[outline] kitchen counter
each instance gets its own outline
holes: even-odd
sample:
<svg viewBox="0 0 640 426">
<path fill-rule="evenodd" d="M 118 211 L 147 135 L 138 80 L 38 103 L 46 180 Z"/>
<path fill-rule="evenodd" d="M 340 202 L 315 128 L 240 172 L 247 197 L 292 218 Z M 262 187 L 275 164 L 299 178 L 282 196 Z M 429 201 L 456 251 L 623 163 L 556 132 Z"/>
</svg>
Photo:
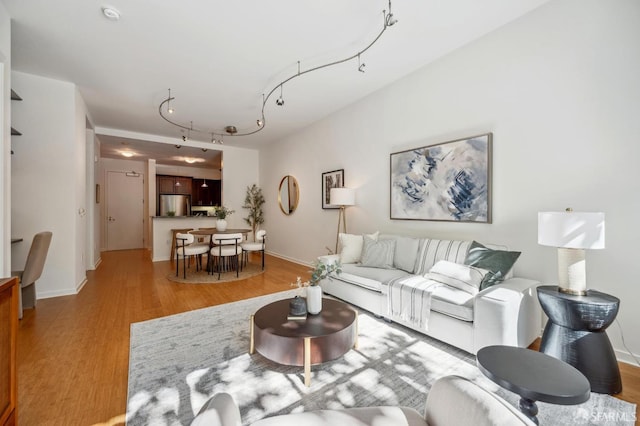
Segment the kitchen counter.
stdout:
<svg viewBox="0 0 640 426">
<path fill-rule="evenodd" d="M 152 262 L 170 260 L 171 251 L 172 229 L 182 229 L 215 228 L 216 217 L 198 216 L 151 216 L 152 232 L 151 230 L 152 240 Z"/>
</svg>

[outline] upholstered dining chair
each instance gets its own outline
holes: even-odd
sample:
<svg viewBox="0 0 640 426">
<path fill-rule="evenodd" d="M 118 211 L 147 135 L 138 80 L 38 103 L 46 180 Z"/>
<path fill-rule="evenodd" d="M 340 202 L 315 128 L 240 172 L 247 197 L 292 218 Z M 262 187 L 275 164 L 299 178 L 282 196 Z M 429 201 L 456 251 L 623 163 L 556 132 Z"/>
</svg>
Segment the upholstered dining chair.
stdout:
<svg viewBox="0 0 640 426">
<path fill-rule="evenodd" d="M 44 266 L 52 237 L 52 232 L 45 231 L 36 234 L 33 239 L 25 264 L 24 270 L 20 271 L 13 271 L 11 276 L 17 276 L 20 280 L 19 305 L 19 318 L 22 319 L 23 315 L 23 309 L 28 308 L 35 308 L 36 304 L 36 294 L 35 283 L 41 276 Z"/>
<path fill-rule="evenodd" d="M 243 257 L 245 264 L 247 264 L 250 251 L 251 252 L 261 252 L 262 256 L 262 270 L 264 270 L 265 260 L 266 230 L 258 230 L 256 234 L 255 242 L 244 242 L 240 245 L 243 251 Z"/>
<path fill-rule="evenodd" d="M 194 235 L 187 233 L 178 233 L 176 236 L 176 276 L 179 276 L 179 259 L 182 258 L 183 262 L 183 276 L 186 280 L 187 259 L 196 258 L 196 271 L 202 267 L 202 255 L 209 252 L 209 243 L 194 243 Z"/>
<path fill-rule="evenodd" d="M 220 279 L 222 270 L 226 270 L 232 267 L 235 267 L 237 277 L 239 277 L 239 272 L 241 264 L 240 259 L 242 253 L 242 249 L 240 245 L 243 239 L 242 233 L 233 233 L 229 234 L 212 234 L 212 242 L 213 246 L 210 250 L 210 266 L 209 271 L 213 272 L 214 267 L 218 274 L 218 280 Z"/>
</svg>

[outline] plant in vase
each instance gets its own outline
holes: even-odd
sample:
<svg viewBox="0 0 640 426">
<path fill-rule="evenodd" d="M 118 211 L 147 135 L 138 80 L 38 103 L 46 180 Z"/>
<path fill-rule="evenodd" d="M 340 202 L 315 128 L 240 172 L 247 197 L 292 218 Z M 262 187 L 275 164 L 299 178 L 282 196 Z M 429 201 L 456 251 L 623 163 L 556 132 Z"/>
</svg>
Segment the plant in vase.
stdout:
<svg viewBox="0 0 640 426">
<path fill-rule="evenodd" d="M 217 219 L 216 222 L 216 229 L 219 231 L 225 231 L 227 227 L 226 217 L 234 213 L 235 211 L 228 208 L 224 206 L 214 206 L 214 212 Z"/>
<path fill-rule="evenodd" d="M 254 242 L 256 238 L 256 233 L 260 225 L 264 223 L 264 216 L 262 207 L 265 203 L 265 201 L 261 188 L 254 184 L 250 187 L 247 187 L 247 190 L 243 207 L 244 208 L 249 210 L 248 215 L 244 220 L 252 229 Z"/>
<path fill-rule="evenodd" d="M 331 263 L 329 264 L 320 262 L 316 262 L 312 270 L 310 270 L 311 274 L 309 281 L 302 282 L 301 278 L 297 277 L 296 283 L 291 285 L 296 285 L 299 289 L 306 288 L 307 309 L 308 313 L 314 315 L 320 313 L 322 309 L 322 290 L 318 283 L 323 279 L 329 277 L 331 273 L 341 273 L 341 266 L 339 262 Z"/>
</svg>

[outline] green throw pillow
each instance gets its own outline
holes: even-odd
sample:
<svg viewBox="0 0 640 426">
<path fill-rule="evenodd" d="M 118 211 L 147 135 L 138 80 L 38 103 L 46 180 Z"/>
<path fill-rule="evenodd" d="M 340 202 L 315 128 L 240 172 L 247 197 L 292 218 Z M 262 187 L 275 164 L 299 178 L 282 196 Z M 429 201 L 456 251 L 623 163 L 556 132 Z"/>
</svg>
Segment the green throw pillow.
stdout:
<svg viewBox="0 0 640 426">
<path fill-rule="evenodd" d="M 506 275 L 512 268 L 516 261 L 520 257 L 521 252 L 497 250 L 490 249 L 475 241 L 473 241 L 470 247 L 466 258 L 464 264 L 488 270 L 489 272 L 482 281 L 480 289 L 481 290 L 496 284 L 504 280 Z"/>
</svg>

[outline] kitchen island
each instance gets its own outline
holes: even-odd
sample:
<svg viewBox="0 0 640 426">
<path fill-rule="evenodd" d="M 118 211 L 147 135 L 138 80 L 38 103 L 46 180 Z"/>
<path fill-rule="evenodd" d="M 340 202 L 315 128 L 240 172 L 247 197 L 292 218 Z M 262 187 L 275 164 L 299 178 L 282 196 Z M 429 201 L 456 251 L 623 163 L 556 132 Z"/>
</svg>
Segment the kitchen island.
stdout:
<svg viewBox="0 0 640 426">
<path fill-rule="evenodd" d="M 152 231 L 151 229 L 152 240 L 151 244 L 152 250 L 152 262 L 170 260 L 171 255 L 172 229 L 186 229 L 215 228 L 216 217 L 198 216 L 151 216 Z"/>
</svg>

